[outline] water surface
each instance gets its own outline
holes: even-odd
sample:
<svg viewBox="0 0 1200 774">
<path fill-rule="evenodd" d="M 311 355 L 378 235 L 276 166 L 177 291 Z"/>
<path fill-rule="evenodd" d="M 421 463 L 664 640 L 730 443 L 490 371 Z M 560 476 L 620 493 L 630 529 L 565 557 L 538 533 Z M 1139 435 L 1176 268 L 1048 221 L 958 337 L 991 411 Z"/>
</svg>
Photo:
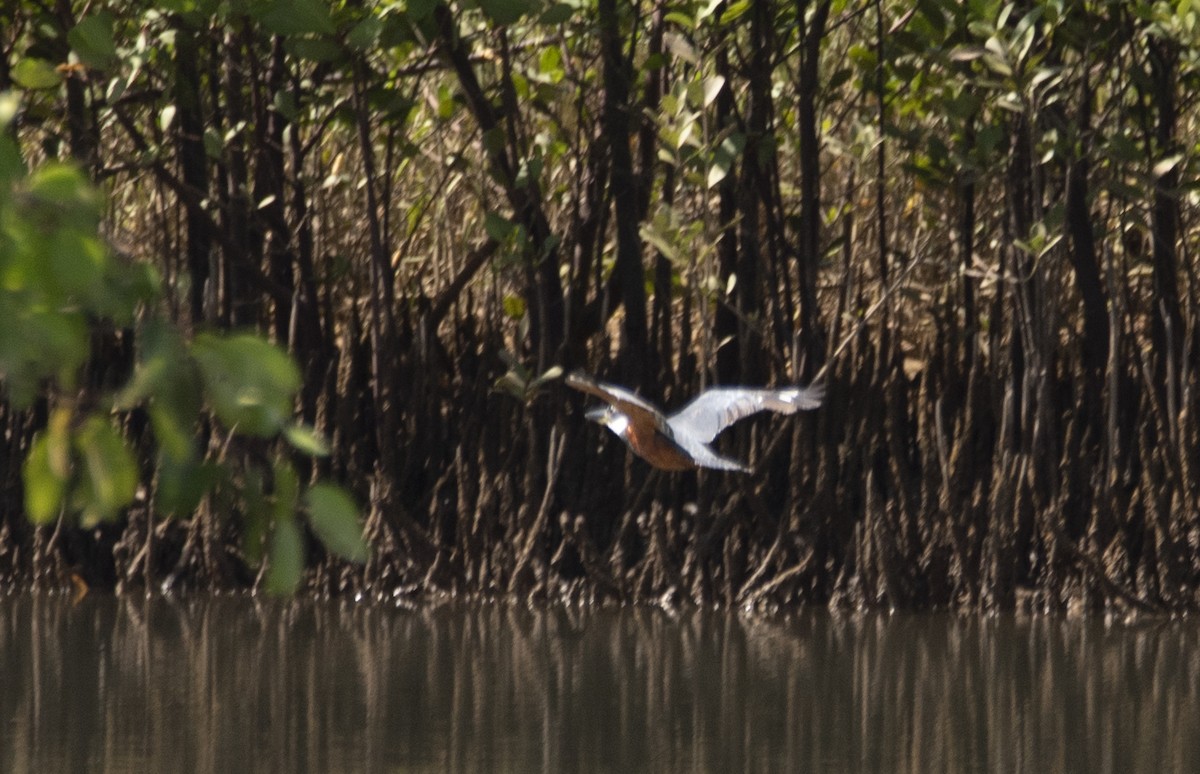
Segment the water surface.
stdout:
<svg viewBox="0 0 1200 774">
<path fill-rule="evenodd" d="M 75 604 L 63 596 L 0 595 L 0 772 L 281 771 L 475 771 L 1150 772 L 1200 772 L 1200 624 L 1195 619 L 1106 626 L 1102 621 L 906 615 L 836 616 L 816 611 L 768 621 L 702 611 L 531 609 L 506 605 L 445 606 L 416 611 L 374 605 L 308 601 L 278 602 L 235 597 L 119 599 L 92 594 Z"/>
</svg>

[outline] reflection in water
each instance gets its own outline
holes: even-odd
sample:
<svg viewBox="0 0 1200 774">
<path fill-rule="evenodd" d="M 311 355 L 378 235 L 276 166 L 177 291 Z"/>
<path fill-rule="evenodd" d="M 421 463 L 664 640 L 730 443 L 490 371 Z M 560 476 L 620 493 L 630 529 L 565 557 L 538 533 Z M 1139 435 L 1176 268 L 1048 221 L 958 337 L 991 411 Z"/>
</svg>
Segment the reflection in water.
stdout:
<svg viewBox="0 0 1200 774">
<path fill-rule="evenodd" d="M 834 616 L 818 611 L 772 622 L 701 611 L 672 616 L 654 609 L 536 611 L 503 605 L 441 607 L 415 612 L 360 605 L 218 597 L 177 600 L 113 599 L 91 595 L 75 606 L 57 595 L 0 597 L 0 771 L 551 771 L 602 770 L 801 771 L 1200 772 L 1200 625 L 1194 620 L 1108 627 L 1096 621 L 906 615 Z"/>
</svg>

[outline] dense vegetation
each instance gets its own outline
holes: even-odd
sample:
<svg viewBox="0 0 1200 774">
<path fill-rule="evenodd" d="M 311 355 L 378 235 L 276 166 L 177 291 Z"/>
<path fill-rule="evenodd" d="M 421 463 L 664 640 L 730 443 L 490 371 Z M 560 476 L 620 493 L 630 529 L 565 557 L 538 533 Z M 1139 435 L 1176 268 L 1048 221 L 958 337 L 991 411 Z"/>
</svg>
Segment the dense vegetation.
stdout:
<svg viewBox="0 0 1200 774">
<path fill-rule="evenodd" d="M 0 87 L 17 95 L 8 130 L 30 169 L 70 158 L 105 196 L 101 232 L 128 266 L 150 267 L 164 289 L 138 295 L 136 317 L 85 306 L 92 284 L 60 288 L 59 309 L 89 309 L 90 341 L 77 363 L 22 380 L 6 362 L 0 490 L 0 573 L 20 581 L 247 586 L 267 545 L 307 554 L 313 588 L 407 594 L 435 591 L 782 604 L 1189 608 L 1200 602 L 1200 411 L 1195 259 L 1200 12 L 1191 3 L 957 0 L 619 3 L 615 0 L 412 0 L 361 5 L 317 0 L 42 1 L 4 5 Z M 827 406 L 794 420 L 755 420 L 722 437 L 722 449 L 755 462 L 755 474 L 655 474 L 582 416 L 585 402 L 552 377 L 578 366 L 674 407 L 707 383 L 830 383 Z M 132 449 L 143 494 L 99 511 L 43 504 L 44 527 L 27 521 L 29 455 L 41 455 L 64 406 L 89 408 L 76 427 Z M 259 426 L 223 397 L 202 353 L 221 348 L 229 371 L 268 385 L 288 369 L 237 332 L 256 331 L 292 355 L 299 367 L 293 413 Z M 299 490 L 323 478 L 339 481 L 363 504 L 370 555 L 360 567 L 343 518 L 293 520 Z M 205 409 L 180 428 L 158 416 L 184 383 L 203 383 Z M 202 476 L 193 509 L 162 507 L 179 480 L 180 459 Z M 156 361 L 176 377 L 146 387 L 136 376 Z M 15 202 L 30 183 L 7 174 Z"/>
</svg>

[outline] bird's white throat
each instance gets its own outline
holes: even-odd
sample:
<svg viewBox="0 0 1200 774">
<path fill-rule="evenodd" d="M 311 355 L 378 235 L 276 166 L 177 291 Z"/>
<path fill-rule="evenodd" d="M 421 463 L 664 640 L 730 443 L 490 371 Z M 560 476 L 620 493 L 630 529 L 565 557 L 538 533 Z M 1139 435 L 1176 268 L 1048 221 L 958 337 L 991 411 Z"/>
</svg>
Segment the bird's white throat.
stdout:
<svg viewBox="0 0 1200 774">
<path fill-rule="evenodd" d="M 609 416 L 605 424 L 613 432 L 619 436 L 624 436 L 629 424 L 629 418 L 623 414 L 615 412 Z"/>
</svg>

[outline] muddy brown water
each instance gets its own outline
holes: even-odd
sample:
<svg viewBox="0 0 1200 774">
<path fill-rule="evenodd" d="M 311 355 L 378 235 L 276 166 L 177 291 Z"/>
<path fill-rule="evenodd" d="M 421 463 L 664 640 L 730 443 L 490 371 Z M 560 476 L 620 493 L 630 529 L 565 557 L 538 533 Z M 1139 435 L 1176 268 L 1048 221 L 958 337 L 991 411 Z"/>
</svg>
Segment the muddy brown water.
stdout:
<svg viewBox="0 0 1200 774">
<path fill-rule="evenodd" d="M 905 614 L 836 615 L 815 611 L 764 620 L 711 611 L 668 612 L 655 608 L 591 609 L 456 604 L 413 610 L 375 604 L 217 597 L 157 599 L 23 594 L 0 597 L 0 772 L 440 772 L 444 771 L 1181 772 L 1200 772 L 1200 621 L 1193 618 L 1112 623 L 1099 618 L 1067 619 Z"/>
</svg>

